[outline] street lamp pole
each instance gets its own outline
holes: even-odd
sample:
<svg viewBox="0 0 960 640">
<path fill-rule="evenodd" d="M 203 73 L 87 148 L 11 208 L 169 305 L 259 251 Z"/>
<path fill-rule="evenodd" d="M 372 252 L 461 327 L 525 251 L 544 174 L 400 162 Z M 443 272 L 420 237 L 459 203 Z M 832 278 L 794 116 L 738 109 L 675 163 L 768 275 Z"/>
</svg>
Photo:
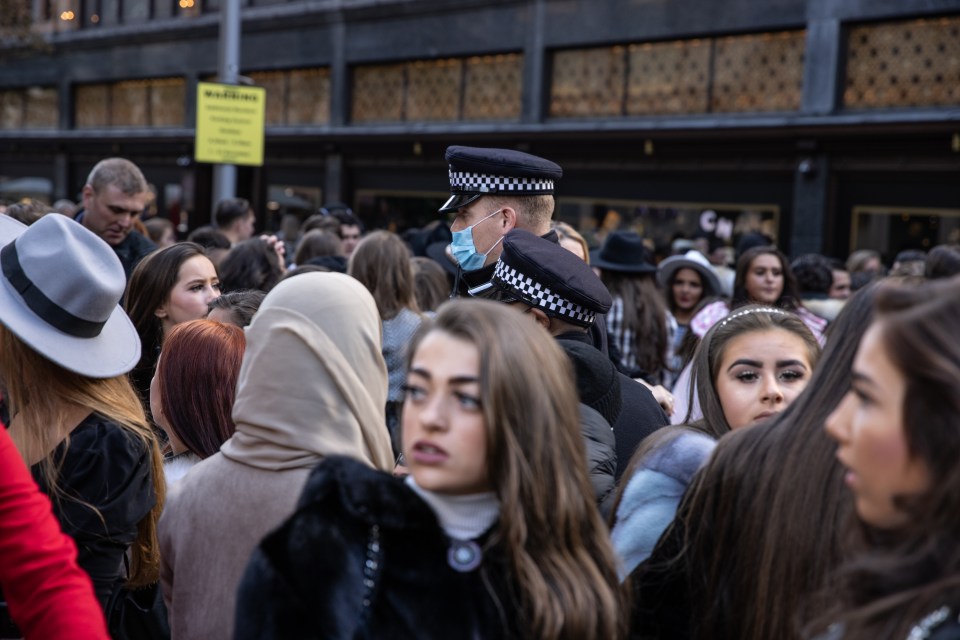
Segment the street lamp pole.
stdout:
<svg viewBox="0 0 960 640">
<path fill-rule="evenodd" d="M 232 85 L 238 84 L 240 57 L 241 19 L 240 0 L 221 0 L 220 7 L 221 20 L 220 25 L 218 57 L 218 79 L 220 83 Z M 222 199 L 234 197 L 236 193 L 237 171 L 236 165 L 226 164 L 216 164 L 214 168 L 213 185 L 214 205 Z M 211 211 L 211 222 L 213 222 L 213 213 Z"/>
</svg>

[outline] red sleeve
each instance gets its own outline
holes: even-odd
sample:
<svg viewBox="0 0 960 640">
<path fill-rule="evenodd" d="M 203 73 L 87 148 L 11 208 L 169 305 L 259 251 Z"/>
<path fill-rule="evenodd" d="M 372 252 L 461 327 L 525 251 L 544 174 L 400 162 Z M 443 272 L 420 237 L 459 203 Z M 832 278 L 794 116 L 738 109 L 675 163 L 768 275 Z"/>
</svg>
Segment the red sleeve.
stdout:
<svg viewBox="0 0 960 640">
<path fill-rule="evenodd" d="M 103 613 L 94 593 L 90 579 L 76 564 L 76 549 L 72 540 L 61 532 L 58 522 L 52 513 L 49 499 L 40 492 L 5 428 L 0 427 L 0 559 L 0 585 L 7 600 L 11 616 L 28 640 L 32 638 L 108 639 Z"/>
</svg>

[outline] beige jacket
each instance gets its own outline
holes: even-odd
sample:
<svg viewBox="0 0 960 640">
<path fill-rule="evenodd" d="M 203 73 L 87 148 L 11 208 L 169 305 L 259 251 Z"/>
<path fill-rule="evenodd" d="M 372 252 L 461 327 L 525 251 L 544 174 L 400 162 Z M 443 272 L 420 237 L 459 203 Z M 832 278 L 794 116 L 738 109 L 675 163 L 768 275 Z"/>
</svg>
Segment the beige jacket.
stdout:
<svg viewBox="0 0 960 640">
<path fill-rule="evenodd" d="M 286 280 L 269 293 L 247 331 L 247 348 L 239 376 L 233 417 L 238 429 L 220 452 L 196 465 L 186 476 L 171 488 L 159 526 L 162 559 L 161 578 L 173 639 L 233 639 L 236 591 L 251 552 L 264 536 L 291 515 L 310 470 L 327 455 L 349 455 L 385 471 L 392 467 L 391 447 L 384 420 L 388 376 L 381 354 L 380 320 L 374 301 L 366 289 L 351 277 L 333 273 L 308 273 Z"/>
</svg>

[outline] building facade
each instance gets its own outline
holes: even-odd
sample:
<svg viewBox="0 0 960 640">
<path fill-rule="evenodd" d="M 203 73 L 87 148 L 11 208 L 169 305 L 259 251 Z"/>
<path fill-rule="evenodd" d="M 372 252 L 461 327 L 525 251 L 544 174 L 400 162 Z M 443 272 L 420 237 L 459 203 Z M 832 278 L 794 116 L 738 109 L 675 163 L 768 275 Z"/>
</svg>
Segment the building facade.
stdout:
<svg viewBox="0 0 960 640">
<path fill-rule="evenodd" d="M 879 248 L 889 261 L 898 250 L 960 241 L 960 0 L 242 0 L 241 70 L 245 82 L 267 88 L 265 164 L 239 170 L 238 193 L 254 202 L 264 228 L 279 228 L 284 213 L 302 217 L 333 201 L 347 202 L 369 226 L 401 229 L 430 222 L 447 189 L 443 151 L 448 144 L 513 147 L 548 157 L 564 166 L 556 216 L 588 232 L 631 226 L 663 246 L 676 236 L 707 233 L 730 239 L 747 230 L 764 230 L 792 255 L 815 250 L 843 258 L 854 248 Z M 76 198 L 92 165 L 100 158 L 118 154 L 136 161 L 156 188 L 159 211 L 192 228 L 210 220 L 213 168 L 193 160 L 196 83 L 216 80 L 220 0 L 19 0 L 31 2 L 32 36 L 25 45 L 7 43 L 0 57 L 0 197 Z"/>
</svg>

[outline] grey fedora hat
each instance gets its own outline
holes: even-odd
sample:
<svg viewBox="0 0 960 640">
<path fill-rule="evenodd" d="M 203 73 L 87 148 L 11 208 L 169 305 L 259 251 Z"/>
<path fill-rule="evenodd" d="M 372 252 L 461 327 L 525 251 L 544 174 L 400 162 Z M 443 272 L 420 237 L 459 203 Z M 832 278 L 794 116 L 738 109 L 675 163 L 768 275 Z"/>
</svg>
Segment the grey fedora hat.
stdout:
<svg viewBox="0 0 960 640">
<path fill-rule="evenodd" d="M 139 362 L 141 349 L 139 337 L 132 323 L 119 305 L 126 285 L 124 270 L 112 248 L 80 224 L 60 214 L 47 214 L 29 228 L 6 216 L 0 216 L 0 322 L 23 342 L 48 359 L 66 369 L 93 378 L 107 378 L 127 373 Z"/>
<path fill-rule="evenodd" d="M 688 268 L 698 272 L 702 278 L 703 292 L 704 297 L 720 295 L 722 291 L 719 279 L 715 271 L 706 258 L 699 251 L 691 250 L 682 255 L 677 255 L 667 258 L 660 263 L 658 269 L 658 281 L 662 287 L 668 287 L 675 273 L 682 268 Z"/>
</svg>

